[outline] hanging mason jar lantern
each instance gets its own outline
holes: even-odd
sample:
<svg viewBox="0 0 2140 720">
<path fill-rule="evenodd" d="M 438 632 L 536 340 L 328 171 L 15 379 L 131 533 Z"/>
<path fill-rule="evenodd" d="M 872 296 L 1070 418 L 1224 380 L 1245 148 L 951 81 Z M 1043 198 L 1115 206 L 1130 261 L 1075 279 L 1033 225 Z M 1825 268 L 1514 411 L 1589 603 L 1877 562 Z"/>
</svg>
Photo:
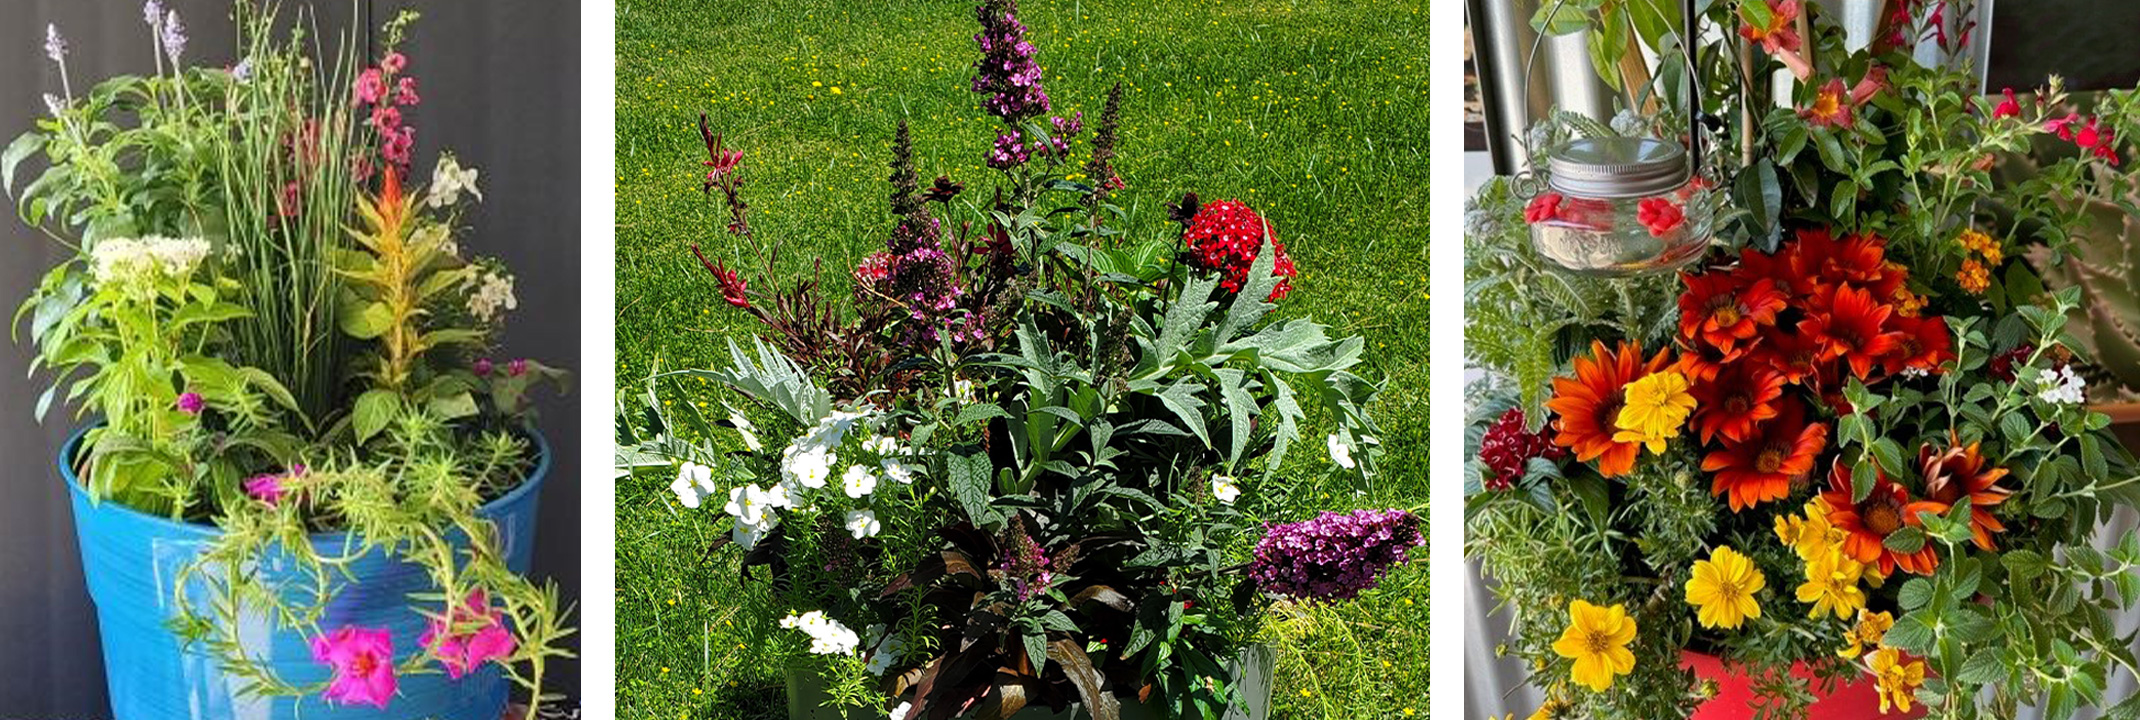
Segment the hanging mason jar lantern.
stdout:
<svg viewBox="0 0 2140 720">
<path fill-rule="evenodd" d="M 1676 142 L 1648 137 L 1590 137 L 1573 139 L 1549 151 L 1540 172 L 1544 188 L 1528 204 L 1525 214 L 1534 247 L 1546 259 L 1572 272 L 1606 275 L 1628 275 L 1674 269 L 1699 257 L 1711 238 L 1714 210 L 1704 183 L 1698 181 L 1690 154 Z"/>
</svg>

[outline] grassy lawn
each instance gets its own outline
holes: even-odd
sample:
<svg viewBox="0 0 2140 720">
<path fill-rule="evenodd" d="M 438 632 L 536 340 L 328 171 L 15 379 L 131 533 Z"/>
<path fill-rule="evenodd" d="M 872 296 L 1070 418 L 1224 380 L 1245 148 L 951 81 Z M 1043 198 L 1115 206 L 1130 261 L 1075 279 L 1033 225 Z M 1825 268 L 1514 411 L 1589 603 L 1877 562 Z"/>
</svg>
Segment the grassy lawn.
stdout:
<svg viewBox="0 0 2140 720">
<path fill-rule="evenodd" d="M 1398 507 L 1424 512 L 1428 495 L 1427 26 L 1425 2 L 1025 0 L 1021 9 L 1059 115 L 1084 109 L 1090 128 L 1109 85 L 1124 83 L 1124 142 L 1117 165 L 1131 186 L 1116 199 L 1132 209 L 1142 234 L 1171 232 L 1162 204 L 1192 189 L 1207 200 L 1242 198 L 1273 222 L 1301 271 L 1281 313 L 1309 315 L 1368 338 L 1367 351 L 1389 385 L 1377 412 L 1388 454 L 1383 474 L 1370 485 L 1325 472 L 1320 447 L 1292 455 L 1284 476 L 1308 489 L 1283 520 L 1302 519 L 1323 508 Z M 716 209 L 699 192 L 697 116 L 705 111 L 744 156 L 753 227 L 761 239 L 781 246 L 783 272 L 804 273 L 822 256 L 833 295 L 846 296 L 845 268 L 881 245 L 890 228 L 885 167 L 897 118 L 911 121 L 921 176 L 948 174 L 976 189 L 995 184 L 982 162 L 994 125 L 967 89 L 976 31 L 969 2 L 700 2 L 620 0 L 618 11 L 618 372 L 620 394 L 636 395 L 653 368 L 706 367 L 725 355 L 724 337 L 754 331 L 749 317 L 730 312 L 688 248 L 702 242 L 709 256 L 752 268 L 751 253 L 718 228 Z M 677 509 L 665 475 L 642 474 L 618 485 L 618 691 L 622 718 L 785 718 L 783 676 L 750 651 L 775 620 L 761 588 L 736 581 L 735 552 L 706 556 L 713 516 Z M 1427 571 L 1423 549 L 1414 563 L 1350 606 L 1284 609 L 1272 629 L 1280 657 L 1273 718 L 1400 718 L 1426 715 L 1428 675 Z"/>
</svg>

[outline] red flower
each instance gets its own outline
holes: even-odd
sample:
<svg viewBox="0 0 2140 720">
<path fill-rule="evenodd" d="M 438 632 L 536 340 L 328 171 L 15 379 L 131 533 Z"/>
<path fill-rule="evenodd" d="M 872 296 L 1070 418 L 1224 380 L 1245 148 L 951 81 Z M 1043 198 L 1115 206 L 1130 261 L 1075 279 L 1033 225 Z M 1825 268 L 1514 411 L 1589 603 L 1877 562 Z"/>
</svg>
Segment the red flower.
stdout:
<svg viewBox="0 0 2140 720">
<path fill-rule="evenodd" d="M 1786 305 L 1786 299 L 1769 278 L 1759 278 L 1748 284 L 1744 279 L 1756 276 L 1733 272 L 1710 272 L 1696 275 L 1682 274 L 1686 290 L 1679 296 L 1680 318 L 1680 335 L 1688 340 L 1698 339 L 1729 355 L 1741 341 L 1754 338 L 1760 325 L 1773 325 L 1777 315 Z"/>
<path fill-rule="evenodd" d="M 1821 339 L 1802 331 L 1795 331 L 1779 326 L 1763 338 L 1763 342 L 1759 347 L 1759 358 L 1768 368 L 1777 373 L 1788 384 L 1806 384 L 1810 381 L 1817 382 L 1819 371 L 1824 361 L 1824 351 Z"/>
<path fill-rule="evenodd" d="M 1524 211 L 1525 223 L 1534 224 L 1554 220 L 1558 215 L 1563 196 L 1548 192 L 1533 198 Z"/>
<path fill-rule="evenodd" d="M 1247 285 L 1249 274 L 1267 232 L 1275 254 L 1274 273 L 1280 278 L 1267 299 L 1274 302 L 1284 298 L 1290 291 L 1289 280 L 1297 271 L 1284 246 L 1267 223 L 1249 207 L 1236 200 L 1224 200 L 1202 206 L 1190 220 L 1184 234 L 1184 240 L 1190 251 L 1191 264 L 1201 269 L 1222 273 L 1220 287 L 1237 294 Z"/>
<path fill-rule="evenodd" d="M 1946 321 L 1941 316 L 1907 317 L 1898 315 L 1890 318 L 1889 323 L 1895 332 L 1896 340 L 1889 353 L 1881 360 L 1888 374 L 1896 374 L 1905 369 L 1915 369 L 1935 373 L 1941 364 L 1954 358 L 1952 336 Z"/>
<path fill-rule="evenodd" d="M 1622 341 L 1617 352 L 1608 350 L 1603 342 L 1593 341 L 1590 356 L 1574 358 L 1574 376 L 1554 378 L 1555 395 L 1545 406 L 1556 414 L 1554 444 L 1574 450 L 1578 462 L 1597 460 L 1598 473 L 1606 477 L 1616 477 L 1631 472 L 1642 448 L 1641 442 L 1615 442 L 1615 421 L 1625 402 L 1625 385 L 1667 367 L 1668 351 L 1660 351 L 1647 361 L 1642 361 L 1639 345 Z"/>
<path fill-rule="evenodd" d="M 1830 522 L 1845 533 L 1844 551 L 1860 562 L 1870 566 L 1877 566 L 1883 575 L 1891 575 L 1896 567 L 1915 574 L 1930 575 L 1940 563 L 1932 542 L 1925 542 L 1916 552 L 1902 553 L 1885 546 L 1885 538 L 1904 527 L 1920 525 L 1916 513 L 1910 511 L 1910 495 L 1904 487 L 1887 479 L 1877 469 L 1871 493 L 1861 502 L 1853 501 L 1853 483 L 1850 471 L 1837 460 L 1832 469 L 1830 489 L 1818 496 L 1828 505 Z"/>
<path fill-rule="evenodd" d="M 1521 408 L 1511 408 L 1489 427 L 1481 439 L 1479 456 L 1481 461 L 1493 474 L 1483 481 L 1487 488 L 1493 490 L 1508 490 L 1514 480 L 1523 476 L 1528 462 L 1533 458 L 1558 460 L 1566 455 L 1566 451 L 1549 440 L 1543 432 L 1530 432 L 1526 427 L 1525 414 Z"/>
<path fill-rule="evenodd" d="M 1990 534 L 2005 531 L 2005 526 L 1992 514 L 1991 507 L 2002 503 L 2012 492 L 1996 486 L 1997 481 L 2009 473 L 2006 468 L 1990 468 L 1979 452 L 1979 442 L 1965 447 L 1951 447 L 1943 452 L 1935 452 L 1930 443 L 1920 447 L 1919 466 L 1925 486 L 1926 499 L 1912 504 L 1911 508 L 1945 514 L 1957 502 L 1965 497 L 1970 501 L 1972 538 L 1975 545 L 1988 552 L 1997 549 Z M 1958 437 L 1950 441 L 1958 445 Z"/>
<path fill-rule="evenodd" d="M 1734 512 L 1761 503 L 1788 497 L 1792 483 L 1808 476 L 1826 444 L 1827 427 L 1824 423 L 1806 421 L 1804 404 L 1794 398 L 1781 401 L 1775 418 L 1761 425 L 1759 431 L 1742 439 L 1727 439 L 1722 449 L 1710 452 L 1702 461 L 1702 471 L 1715 473 L 1712 479 L 1712 495 L 1723 495 Z"/>
<path fill-rule="evenodd" d="M 1637 204 L 1637 219 L 1650 233 L 1653 237 L 1662 238 L 1684 224 L 1685 214 L 1681 207 L 1663 198 L 1646 198 Z"/>
<path fill-rule="evenodd" d="M 1886 330 L 1885 325 L 1893 309 L 1874 300 L 1869 292 L 1844 284 L 1836 287 L 1825 299 L 1824 306 L 1800 323 L 1800 331 L 1820 339 L 1825 359 L 1844 359 L 1856 377 L 1864 378 L 1870 375 L 1873 364 L 1894 347 L 1896 334 Z"/>
<path fill-rule="evenodd" d="M 716 279 L 720 287 L 724 300 L 735 307 L 748 309 L 752 306 L 747 293 L 747 282 L 740 278 L 737 272 L 725 268 L 725 265 L 713 263 L 707 260 L 697 245 L 693 244 L 692 250 L 702 264 Z"/>
<path fill-rule="evenodd" d="M 2019 116 L 2021 109 L 2013 89 L 2009 87 L 2003 90 L 2004 100 L 1995 107 L 1992 114 L 1994 118 L 2006 118 Z"/>
<path fill-rule="evenodd" d="M 2081 120 L 2081 116 L 2077 114 L 2069 114 L 2065 117 L 2046 121 L 2045 127 L 2046 131 L 2054 133 L 2062 140 L 2073 141 L 2075 137 L 2071 125 Z"/>
<path fill-rule="evenodd" d="M 1813 101 L 1809 106 L 1799 109 L 1799 115 L 1814 127 L 1847 127 L 1853 123 L 1853 108 L 1845 99 L 1845 87 L 1840 77 L 1831 80 L 1816 91 Z"/>
<path fill-rule="evenodd" d="M 1756 26 L 1750 23 L 1743 25 L 1739 31 L 1744 38 L 1759 45 L 1770 54 L 1779 54 L 1799 50 L 1801 39 L 1796 32 L 1794 24 L 1800 10 L 1800 2 L 1796 0 L 1765 0 L 1770 17 L 1767 26 Z"/>
<path fill-rule="evenodd" d="M 1694 384 L 1690 391 L 1697 403 L 1693 418 L 1703 443 L 1710 443 L 1719 435 L 1729 441 L 1738 441 L 1753 437 L 1757 427 L 1778 414 L 1776 404 L 1783 391 L 1784 380 L 1781 374 L 1753 363 L 1739 362 L 1725 366 L 1713 380 Z"/>
</svg>

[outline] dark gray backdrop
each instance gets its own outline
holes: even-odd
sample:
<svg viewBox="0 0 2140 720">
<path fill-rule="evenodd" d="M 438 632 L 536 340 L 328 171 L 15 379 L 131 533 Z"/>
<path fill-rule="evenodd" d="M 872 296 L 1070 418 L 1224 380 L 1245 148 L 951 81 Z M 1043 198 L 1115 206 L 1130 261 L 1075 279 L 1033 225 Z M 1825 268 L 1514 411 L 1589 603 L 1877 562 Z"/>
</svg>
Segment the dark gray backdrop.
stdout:
<svg viewBox="0 0 2140 720">
<path fill-rule="evenodd" d="M 468 165 L 479 168 L 486 202 L 474 209 L 463 247 L 502 257 L 516 274 L 520 307 L 506 334 L 504 354 L 579 368 L 578 2 L 319 0 L 284 0 L 285 12 L 315 4 L 325 22 L 345 23 L 353 12 L 371 29 L 405 5 L 424 13 L 405 46 L 424 101 L 410 117 L 418 128 L 418 178 L 427 176 L 435 150 L 449 147 Z M 82 584 L 69 508 L 50 459 L 72 424 L 59 412 L 41 424 L 30 414 L 43 383 L 24 379 L 30 350 L 0 339 L 0 646 L 0 717 L 108 717 L 102 660 L 92 606 Z M 44 112 L 40 94 L 58 89 L 58 73 L 41 54 L 46 23 L 57 23 L 70 42 L 69 71 L 77 90 L 112 74 L 150 72 L 151 53 L 138 0 L 0 0 L 0 146 L 10 141 Z M 537 573 L 560 582 L 569 601 L 579 598 L 579 438 L 576 402 L 570 397 L 541 399 L 542 425 L 558 455 L 543 494 Z M 63 257 L 61 249 L 16 220 L 11 201 L 0 223 L 0 308 L 7 316 L 40 275 Z M 234 53 L 226 0 L 165 0 L 183 16 L 191 34 L 188 60 L 226 64 Z M 577 694 L 578 667 L 568 662 L 558 669 L 556 689 Z"/>
</svg>

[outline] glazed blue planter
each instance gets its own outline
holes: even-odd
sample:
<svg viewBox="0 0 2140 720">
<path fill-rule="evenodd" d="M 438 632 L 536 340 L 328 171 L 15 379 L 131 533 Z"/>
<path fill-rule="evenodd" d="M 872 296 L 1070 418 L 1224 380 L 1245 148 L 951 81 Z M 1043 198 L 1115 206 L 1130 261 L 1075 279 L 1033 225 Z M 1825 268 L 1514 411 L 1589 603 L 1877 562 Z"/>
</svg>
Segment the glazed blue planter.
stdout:
<svg viewBox="0 0 2140 720">
<path fill-rule="evenodd" d="M 148 515 L 112 502 L 93 503 L 71 465 L 83 435 L 78 431 L 60 450 L 57 466 L 69 489 L 86 584 L 97 611 L 113 717 L 118 720 L 499 720 L 508 699 L 509 683 L 494 663 L 455 682 L 440 672 L 401 675 L 396 697 L 386 709 L 328 704 L 317 696 L 264 698 L 240 693 L 241 682 L 219 671 L 216 660 L 201 647 L 185 648 L 165 623 L 174 615 L 172 577 L 221 533 L 217 528 Z M 435 592 L 421 567 L 372 553 L 350 564 L 350 573 L 322 617 L 321 628 L 331 630 L 346 624 L 390 629 L 397 659 L 415 653 L 428 621 L 411 605 L 410 593 Z M 538 459 L 524 484 L 478 511 L 499 530 L 508 566 L 520 574 L 528 571 L 535 537 L 539 490 L 550 465 L 550 450 L 539 434 L 529 433 Z M 247 614 L 239 631 L 250 654 L 286 681 L 301 686 L 327 679 L 330 670 L 315 662 L 303 636 L 277 627 L 265 614 Z M 345 532 L 311 535 L 311 544 L 325 554 L 342 554 L 352 541 Z"/>
</svg>

